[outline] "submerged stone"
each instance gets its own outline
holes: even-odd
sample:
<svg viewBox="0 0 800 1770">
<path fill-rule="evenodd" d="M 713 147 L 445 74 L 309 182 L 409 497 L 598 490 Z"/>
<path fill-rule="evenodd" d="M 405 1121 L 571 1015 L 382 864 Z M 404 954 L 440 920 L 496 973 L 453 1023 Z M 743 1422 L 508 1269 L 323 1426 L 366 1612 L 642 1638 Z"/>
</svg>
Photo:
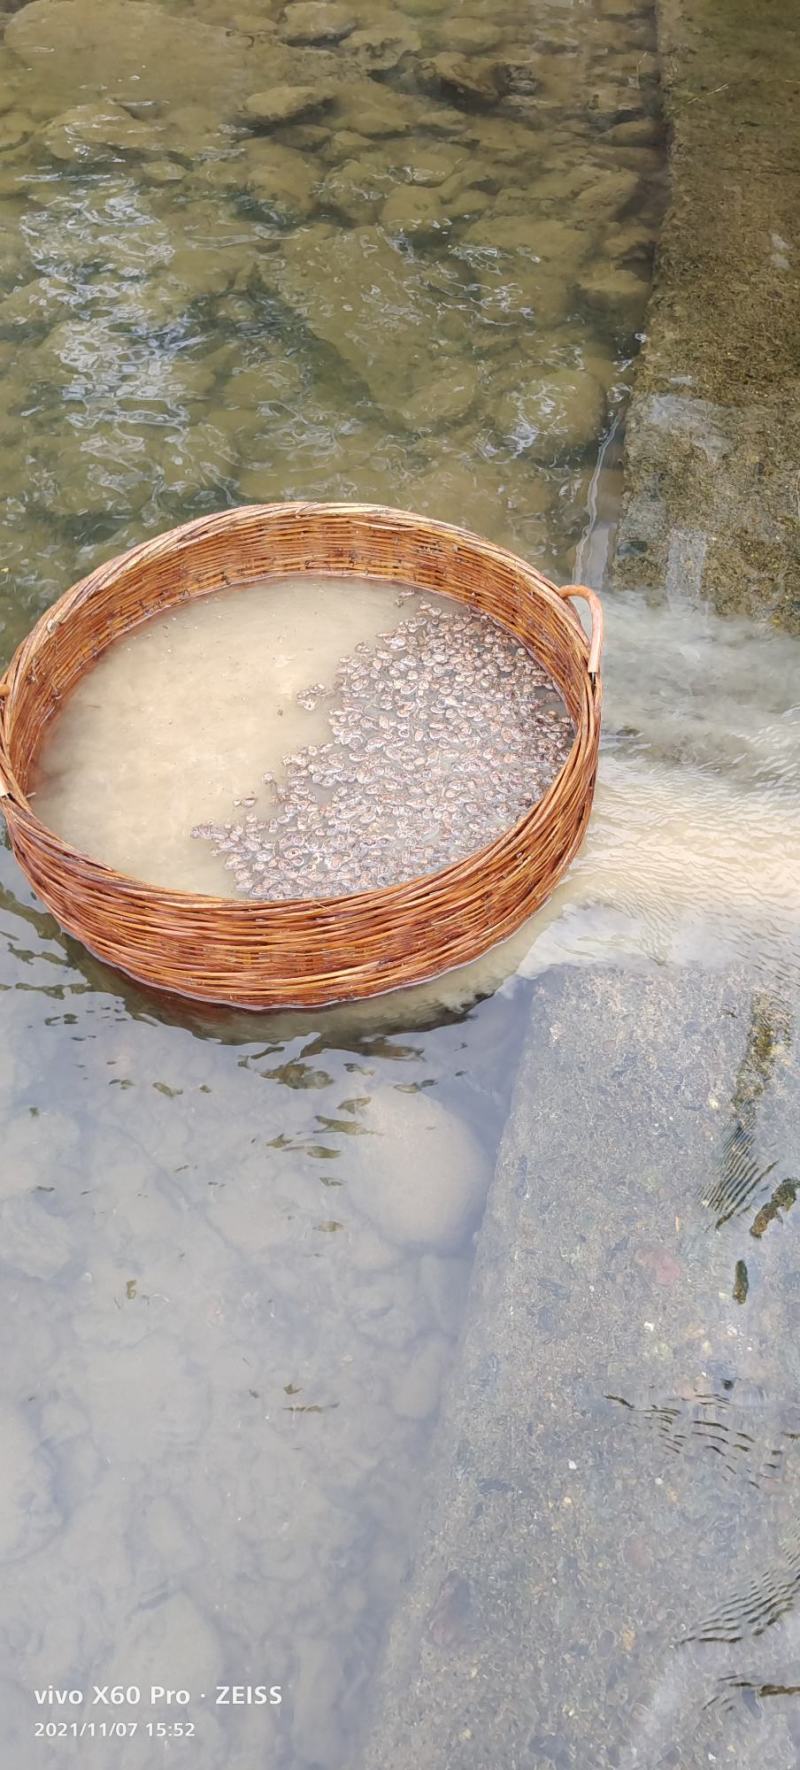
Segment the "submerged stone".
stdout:
<svg viewBox="0 0 800 1770">
<path fill-rule="evenodd" d="M 253 52 L 245 36 L 183 16 L 172 15 L 149 0 L 105 0 L 100 9 L 93 0 L 32 0 L 8 20 L 4 43 L 35 75 L 39 96 L 51 91 L 60 107 L 71 94 L 80 102 L 88 89 L 119 101 L 159 102 L 171 110 L 199 91 L 204 92 L 206 113 L 223 109 L 227 93 L 253 68 Z"/>
<path fill-rule="evenodd" d="M 443 186 L 447 180 L 456 180 L 457 174 L 468 167 L 469 161 L 466 149 L 445 143 L 420 140 L 413 144 L 394 151 L 395 165 L 399 175 L 416 185 L 428 187 Z"/>
<path fill-rule="evenodd" d="M 0 152 L 16 147 L 32 134 L 34 127 L 33 119 L 27 113 L 17 110 L 10 110 L 0 117 Z"/>
<path fill-rule="evenodd" d="M 303 384 L 302 369 L 297 361 L 287 356 L 267 356 L 261 363 L 236 371 L 225 383 L 225 408 L 232 404 L 248 411 L 274 402 L 297 399 Z"/>
<path fill-rule="evenodd" d="M 313 206 L 314 177 L 303 156 L 296 150 L 274 143 L 254 141 L 248 144 L 245 171 L 246 185 L 253 198 L 273 211 L 278 219 L 287 222 L 302 220 L 311 213 Z"/>
<path fill-rule="evenodd" d="M 502 35 L 501 27 L 497 23 L 478 17 L 461 17 L 457 15 L 448 18 L 441 28 L 441 36 L 445 41 L 443 46 L 446 51 L 467 54 L 490 50 L 496 46 Z"/>
<path fill-rule="evenodd" d="M 616 328 L 628 333 L 642 319 L 647 299 L 648 285 L 644 279 L 625 266 L 599 263 L 579 279 L 578 285 L 581 296 L 588 306 L 597 310 L 613 322 Z"/>
<path fill-rule="evenodd" d="M 602 426 L 605 409 L 604 392 L 594 376 L 582 370 L 552 370 L 512 388 L 502 396 L 495 409 L 495 421 L 500 432 L 515 443 L 519 450 L 540 461 L 553 461 L 594 444 Z"/>
<path fill-rule="evenodd" d="M 371 1101 L 363 1122 L 371 1135 L 353 1139 L 352 1155 L 348 1150 L 347 1198 L 394 1244 L 449 1250 L 461 1245 L 481 1210 L 490 1174 L 485 1156 L 468 1129 L 427 1093 L 403 1093 L 384 1087 Z"/>
<path fill-rule="evenodd" d="M 52 1468 L 23 1410 L 4 1401 L 0 1414 L 3 1448 L 2 1484 L 0 1488 L 0 1563 L 6 1565 L 37 1551 L 61 1525 L 62 1517 L 55 1500 Z"/>
<path fill-rule="evenodd" d="M 384 202 L 391 183 L 391 173 L 388 167 L 366 159 L 349 159 L 329 171 L 318 191 L 319 202 L 322 207 L 334 209 L 356 226 L 364 225 L 374 219 L 377 211 Z"/>
<path fill-rule="evenodd" d="M 459 195 L 448 198 L 448 212 L 451 220 L 471 220 L 487 213 L 493 206 L 493 198 L 489 193 L 472 187 L 466 187 Z"/>
<path fill-rule="evenodd" d="M 440 304 L 429 287 L 423 268 L 398 251 L 380 229 L 372 227 L 337 232 L 318 224 L 287 240 L 281 256 L 265 261 L 263 274 L 316 338 L 337 352 L 350 371 L 366 384 L 375 400 L 391 417 L 403 419 L 409 400 L 439 371 L 435 341 L 440 330 Z"/>
<path fill-rule="evenodd" d="M 567 221 L 548 216 L 536 216 L 527 208 L 504 214 L 493 213 L 466 230 L 465 239 L 470 243 L 502 251 L 528 253 L 534 262 L 555 262 L 567 269 L 580 262 L 587 249 L 587 240 L 581 229 Z"/>
<path fill-rule="evenodd" d="M 421 37 L 412 25 L 397 12 L 388 12 L 374 15 L 362 23 L 348 38 L 348 53 L 357 55 L 361 64 L 376 73 L 385 73 L 395 68 L 406 56 L 417 54 L 421 47 Z"/>
<path fill-rule="evenodd" d="M 306 86 L 285 84 L 252 94 L 243 104 L 241 114 L 244 121 L 252 126 L 270 128 L 305 116 L 330 104 L 334 90 L 323 86 Z"/>
<path fill-rule="evenodd" d="M 212 421 L 204 421 L 193 425 L 185 435 L 164 446 L 160 466 L 161 477 L 166 490 L 186 495 L 199 489 L 223 487 L 231 480 L 235 472 L 237 457 L 234 449 L 225 435 Z"/>
<path fill-rule="evenodd" d="M 635 199 L 639 186 L 639 180 L 635 172 L 622 168 L 618 169 L 601 169 L 596 177 L 573 199 L 572 206 L 575 213 L 590 220 L 608 221 L 622 215 Z"/>
<path fill-rule="evenodd" d="M 166 186 L 183 181 L 186 176 L 186 169 L 174 160 L 165 157 L 153 160 L 149 160 L 146 169 L 146 176 L 148 183 L 157 186 Z"/>
<path fill-rule="evenodd" d="M 49 327 L 68 310 L 70 289 L 67 283 L 57 278 L 38 277 L 19 287 L 0 301 L 0 332 L 8 329 L 14 332 L 29 330 L 34 331 Z"/>
<path fill-rule="evenodd" d="M 469 103 L 488 106 L 495 104 L 508 88 L 508 78 L 502 63 L 485 57 L 465 56 L 449 52 L 443 52 L 434 56 L 428 67 L 428 77 L 456 98 Z"/>
<path fill-rule="evenodd" d="M 355 28 L 357 21 L 353 13 L 344 5 L 338 4 L 336 0 L 294 0 L 286 9 L 281 30 L 285 41 L 294 44 L 313 44 L 319 42 L 337 42 L 347 37 Z"/>
<path fill-rule="evenodd" d="M 407 134 L 417 122 L 419 111 L 418 102 L 407 94 L 396 92 L 370 79 L 361 79 L 348 82 L 341 87 L 337 96 L 337 110 L 340 123 L 345 130 L 350 129 L 363 136 L 378 138 Z"/>
<path fill-rule="evenodd" d="M 403 419 L 411 430 L 441 430 L 466 415 L 474 404 L 478 388 L 476 368 L 459 356 L 452 359 L 448 368 L 432 376 L 402 408 Z"/>
<path fill-rule="evenodd" d="M 308 155 L 322 156 L 331 141 L 331 128 L 324 123 L 300 120 L 286 124 L 281 129 L 281 141 L 286 145 Z"/>
<path fill-rule="evenodd" d="M 42 139 L 50 154 L 59 161 L 78 162 L 107 157 L 109 151 L 142 154 L 160 153 L 163 145 L 154 126 L 134 119 L 122 106 L 108 100 L 100 104 L 81 105 L 60 115 L 45 130 Z"/>
<path fill-rule="evenodd" d="M 610 228 L 603 235 L 603 253 L 617 262 L 638 267 L 644 276 L 647 272 L 652 261 L 654 246 L 652 231 L 632 217 Z"/>
<path fill-rule="evenodd" d="M 413 235 L 422 235 L 437 231 L 449 225 L 449 220 L 436 193 L 432 190 L 416 188 L 412 186 L 396 187 L 385 203 L 381 213 L 382 224 L 390 231 Z"/>
<path fill-rule="evenodd" d="M 602 140 L 604 145 L 609 144 L 616 147 L 649 146 L 656 144 L 663 138 L 663 126 L 660 118 L 655 115 L 646 115 L 639 118 L 632 119 L 614 125 L 603 132 Z"/>
</svg>

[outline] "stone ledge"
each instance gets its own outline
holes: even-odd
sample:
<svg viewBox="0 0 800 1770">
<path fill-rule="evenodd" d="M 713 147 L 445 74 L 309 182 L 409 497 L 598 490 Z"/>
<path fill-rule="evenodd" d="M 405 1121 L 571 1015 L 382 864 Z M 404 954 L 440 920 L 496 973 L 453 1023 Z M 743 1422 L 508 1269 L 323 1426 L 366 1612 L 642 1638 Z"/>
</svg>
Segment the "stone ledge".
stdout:
<svg viewBox="0 0 800 1770">
<path fill-rule="evenodd" d="M 719 610 L 765 614 L 789 630 L 800 631 L 800 542 L 798 538 L 798 486 L 800 482 L 800 280 L 797 273 L 800 171 L 796 124 L 800 71 L 800 44 L 794 0 L 776 0 L 767 8 L 753 8 L 749 0 L 657 0 L 665 114 L 671 131 L 671 190 L 629 420 L 624 507 L 614 575 L 619 586 L 679 588 L 708 597 Z"/>
</svg>

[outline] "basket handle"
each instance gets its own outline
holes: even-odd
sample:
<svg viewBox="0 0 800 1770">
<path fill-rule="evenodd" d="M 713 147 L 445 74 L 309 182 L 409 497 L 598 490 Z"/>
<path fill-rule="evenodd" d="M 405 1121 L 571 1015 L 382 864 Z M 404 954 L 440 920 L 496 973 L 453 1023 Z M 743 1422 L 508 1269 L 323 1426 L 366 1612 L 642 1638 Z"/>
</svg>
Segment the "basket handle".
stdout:
<svg viewBox="0 0 800 1770">
<path fill-rule="evenodd" d="M 591 615 L 591 633 L 588 663 L 588 674 L 594 687 L 597 679 L 603 646 L 604 626 L 602 605 L 599 597 L 592 589 L 581 585 L 567 585 L 559 588 L 559 593 L 563 598 L 582 597 L 587 602 Z"/>
</svg>

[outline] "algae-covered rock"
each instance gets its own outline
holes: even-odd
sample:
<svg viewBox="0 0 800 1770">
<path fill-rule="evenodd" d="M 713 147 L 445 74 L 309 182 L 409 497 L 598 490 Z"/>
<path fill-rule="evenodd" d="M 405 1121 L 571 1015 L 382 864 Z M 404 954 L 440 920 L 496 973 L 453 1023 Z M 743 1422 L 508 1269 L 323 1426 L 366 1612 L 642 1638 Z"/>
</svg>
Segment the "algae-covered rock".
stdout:
<svg viewBox="0 0 800 1770">
<path fill-rule="evenodd" d="M 8 110 L 4 115 L 0 116 L 0 151 L 10 150 L 16 147 L 32 134 L 34 127 L 33 120 L 28 113 L 18 110 Z"/>
<path fill-rule="evenodd" d="M 405 93 L 395 92 L 372 79 L 357 79 L 344 83 L 337 95 L 338 120 L 344 130 L 352 130 L 363 136 L 377 138 L 406 134 L 417 124 L 419 113 L 419 102 Z"/>
<path fill-rule="evenodd" d="M 440 28 L 439 34 L 445 51 L 467 54 L 488 51 L 496 47 L 502 35 L 502 29 L 498 24 L 487 19 L 476 17 L 461 17 L 456 15 L 447 18 Z"/>
<path fill-rule="evenodd" d="M 541 461 L 552 461 L 595 444 L 602 426 L 605 410 L 605 400 L 602 388 L 593 375 L 581 369 L 559 369 L 550 371 L 522 382 L 501 396 L 495 408 L 494 417 L 498 430 L 521 450 Z"/>
<path fill-rule="evenodd" d="M 501 539 L 500 528 L 507 491 L 503 478 L 494 468 L 487 472 L 486 463 L 482 461 L 480 472 L 469 459 L 463 460 L 449 455 L 444 464 L 438 451 L 436 458 L 429 470 L 408 480 L 406 500 L 409 508 L 432 517 L 467 528 L 496 540 Z"/>
<path fill-rule="evenodd" d="M 440 294 L 431 285 L 425 268 L 396 249 L 382 230 L 375 227 L 339 231 L 317 224 L 287 238 L 283 252 L 263 262 L 262 274 L 318 341 L 335 350 L 351 373 L 366 384 L 372 396 L 391 418 L 405 424 L 409 401 L 442 372 L 436 345 L 442 326 Z"/>
<path fill-rule="evenodd" d="M 585 303 L 611 321 L 616 329 L 627 333 L 641 321 L 648 295 L 648 283 L 625 265 L 601 263 L 579 278 L 579 292 Z"/>
<path fill-rule="evenodd" d="M 651 230 L 632 217 L 610 226 L 604 234 L 602 246 L 604 256 L 629 267 L 638 267 L 642 275 L 646 274 L 652 261 L 654 244 Z"/>
<path fill-rule="evenodd" d="M 281 143 L 295 149 L 303 154 L 320 158 L 324 158 L 331 142 L 332 131 L 330 127 L 321 122 L 301 119 L 281 127 L 280 135 Z"/>
<path fill-rule="evenodd" d="M 461 55 L 447 51 L 435 55 L 426 70 L 428 79 L 458 100 L 470 104 L 491 106 L 497 102 L 508 89 L 509 81 L 503 63 L 487 57 Z"/>
<path fill-rule="evenodd" d="M 327 106 L 333 97 L 333 89 L 324 86 L 315 86 L 283 84 L 252 94 L 245 100 L 241 110 L 242 120 L 251 126 L 270 128 L 304 117 Z"/>
<path fill-rule="evenodd" d="M 468 227 L 464 237 L 468 243 L 503 251 L 528 253 L 535 262 L 554 263 L 569 270 L 585 256 L 588 242 L 582 230 L 569 222 L 554 217 L 532 215 L 529 209 L 523 208 L 506 214 L 494 213 Z"/>
<path fill-rule="evenodd" d="M 321 206 L 335 210 L 354 225 L 359 226 L 370 222 L 385 201 L 392 182 L 392 175 L 387 165 L 365 158 L 348 160 L 328 172 L 318 191 L 318 199 Z"/>
<path fill-rule="evenodd" d="M 427 234 L 441 230 L 449 224 L 449 219 L 443 210 L 442 203 L 435 191 L 410 185 L 396 187 L 388 198 L 381 212 L 382 225 L 391 233 L 402 233 L 411 236 Z"/>
<path fill-rule="evenodd" d="M 106 510 L 134 513 L 139 512 L 156 488 L 158 473 L 155 451 L 148 437 L 143 437 L 121 422 L 116 425 L 104 425 L 86 436 L 65 432 L 57 441 L 46 439 L 29 449 L 28 468 L 30 488 L 35 498 L 54 515 L 70 520 Z"/>
<path fill-rule="evenodd" d="M 38 277 L 19 287 L 0 301 L 0 334 L 9 330 L 13 332 L 34 331 L 51 326 L 67 309 L 70 296 L 69 286 L 58 278 Z"/>
<path fill-rule="evenodd" d="M 169 261 L 167 275 L 163 281 L 184 292 L 187 301 L 224 294 L 235 280 L 240 269 L 235 256 L 223 249 L 215 249 L 187 242 L 179 242 Z"/>
<path fill-rule="evenodd" d="M 470 1131 L 428 1093 L 406 1093 L 387 1087 L 374 1096 L 363 1120 L 371 1135 L 353 1139 L 353 1153 L 348 1152 L 347 1198 L 394 1244 L 444 1249 L 459 1247 L 476 1221 L 483 1203 L 489 1176 L 488 1163 Z"/>
<path fill-rule="evenodd" d="M 624 168 L 616 169 L 599 169 L 597 176 L 574 197 L 571 205 L 573 212 L 583 218 L 605 222 L 620 216 L 633 202 L 639 188 L 639 181 L 635 172 Z"/>
<path fill-rule="evenodd" d="M 457 175 L 468 168 L 469 162 L 467 151 L 462 147 L 444 142 L 434 142 L 421 139 L 393 151 L 392 156 L 394 168 L 398 174 L 415 185 L 438 187 L 450 180 L 457 183 Z"/>
<path fill-rule="evenodd" d="M 587 108 L 589 113 L 609 123 L 615 123 L 641 117 L 642 111 L 642 95 L 640 87 L 635 82 L 626 87 L 617 81 L 606 81 L 596 85 L 589 95 Z"/>
<path fill-rule="evenodd" d="M 481 315 L 494 323 L 509 324 L 514 316 L 552 326 L 564 318 L 570 305 L 570 278 L 575 275 L 588 250 L 589 239 L 585 231 L 555 217 L 532 215 L 516 208 L 510 214 L 497 214 L 493 208 L 466 229 L 464 239 L 470 250 L 469 260 L 480 295 Z"/>
<path fill-rule="evenodd" d="M 451 221 L 476 219 L 485 214 L 492 208 L 493 199 L 489 193 L 472 187 L 467 187 L 457 195 L 449 198 L 447 202 L 448 213 Z"/>
<path fill-rule="evenodd" d="M 405 0 L 404 10 L 409 16 L 424 18 L 446 12 L 450 4 L 450 0 Z"/>
<path fill-rule="evenodd" d="M 44 131 L 42 140 L 51 156 L 60 161 L 77 163 L 107 157 L 109 153 L 156 154 L 163 150 L 158 131 L 152 125 L 136 120 L 121 106 L 107 99 L 102 103 L 80 105 L 58 116 Z"/>
<path fill-rule="evenodd" d="M 465 416 L 471 409 L 475 401 L 478 386 L 476 371 L 471 363 L 460 356 L 452 359 L 446 369 L 433 373 L 401 408 L 402 419 L 409 429 L 421 431 L 436 431 L 447 427 Z"/>
<path fill-rule="evenodd" d="M 100 8 L 94 0 L 33 0 L 9 18 L 4 43 L 35 75 L 37 94 L 43 100 L 49 93 L 61 109 L 72 95 L 76 104 L 84 103 L 86 92 L 140 105 L 150 100 L 171 110 L 202 92 L 207 116 L 223 112 L 229 95 L 247 78 L 251 87 L 261 51 L 245 35 L 167 11 L 147 0 L 104 0 Z"/>
<path fill-rule="evenodd" d="M 186 176 L 186 169 L 176 161 L 165 157 L 148 160 L 144 175 L 148 183 L 157 187 L 163 187 L 182 182 Z"/>
<path fill-rule="evenodd" d="M 615 124 L 605 130 L 602 137 L 603 145 L 607 144 L 620 148 L 653 146 L 659 143 L 663 136 L 663 126 L 659 117 L 653 113 Z"/>
<path fill-rule="evenodd" d="M 271 210 L 278 219 L 289 223 L 304 219 L 310 214 L 313 207 L 314 177 L 303 156 L 295 150 L 272 142 L 254 140 L 248 144 L 245 166 L 245 179 L 247 188 L 252 198 Z"/>
<path fill-rule="evenodd" d="M 228 437 L 211 421 L 194 424 L 186 433 L 164 447 L 161 462 L 161 474 L 164 487 L 170 492 L 186 495 L 198 490 L 222 487 L 234 477 L 238 459 L 235 448 Z"/>
<path fill-rule="evenodd" d="M 371 72 L 386 73 L 397 67 L 406 56 L 417 54 L 421 47 L 420 33 L 400 13 L 388 11 L 374 14 L 362 23 L 348 38 L 348 54 L 357 56 L 360 64 Z"/>
<path fill-rule="evenodd" d="M 297 398 L 301 391 L 303 383 L 302 369 L 296 361 L 286 356 L 269 356 L 258 364 L 241 369 L 230 377 L 225 386 L 225 407 L 243 408 L 247 411 Z"/>
<path fill-rule="evenodd" d="M 308 44 L 337 42 L 347 37 L 355 28 L 357 19 L 347 6 L 334 0 L 293 0 L 286 8 L 280 33 L 288 43 L 301 45 Z"/>
<path fill-rule="evenodd" d="M 530 98 L 540 93 L 543 83 L 544 64 L 541 56 L 534 52 L 526 54 L 516 53 L 504 59 L 502 64 L 506 91 L 518 101 L 523 98 Z M 517 103 L 518 114 L 537 116 L 538 107 L 524 107 Z"/>
</svg>

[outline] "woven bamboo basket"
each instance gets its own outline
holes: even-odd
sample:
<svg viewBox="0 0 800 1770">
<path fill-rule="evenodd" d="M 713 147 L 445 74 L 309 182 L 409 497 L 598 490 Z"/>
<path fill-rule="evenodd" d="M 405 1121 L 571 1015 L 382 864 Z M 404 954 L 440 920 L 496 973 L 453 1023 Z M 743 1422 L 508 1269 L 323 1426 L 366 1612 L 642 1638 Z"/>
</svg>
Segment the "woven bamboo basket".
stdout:
<svg viewBox="0 0 800 1770">
<path fill-rule="evenodd" d="M 421 981 L 468 962 L 511 933 L 547 898 L 583 840 L 594 792 L 600 727 L 602 612 L 595 593 L 576 585 L 558 589 L 513 554 L 452 526 L 382 507 L 290 503 L 237 508 L 191 522 L 107 562 L 61 597 L 22 641 L 0 685 L 0 799 L 17 862 L 60 924 L 100 958 L 142 983 L 199 1000 L 257 1009 L 321 1004 L 373 995 Z M 165 609 L 225 587 L 296 572 L 399 580 L 458 600 L 490 614 L 532 650 L 559 686 L 575 725 L 575 741 L 564 766 L 540 802 L 487 847 L 435 874 L 352 896 L 291 901 L 230 900 L 154 887 L 127 877 L 70 847 L 38 820 L 27 797 L 46 724 L 93 661 L 122 634 Z M 583 596 L 591 607 L 592 635 L 589 641 L 571 601 Z"/>
</svg>

